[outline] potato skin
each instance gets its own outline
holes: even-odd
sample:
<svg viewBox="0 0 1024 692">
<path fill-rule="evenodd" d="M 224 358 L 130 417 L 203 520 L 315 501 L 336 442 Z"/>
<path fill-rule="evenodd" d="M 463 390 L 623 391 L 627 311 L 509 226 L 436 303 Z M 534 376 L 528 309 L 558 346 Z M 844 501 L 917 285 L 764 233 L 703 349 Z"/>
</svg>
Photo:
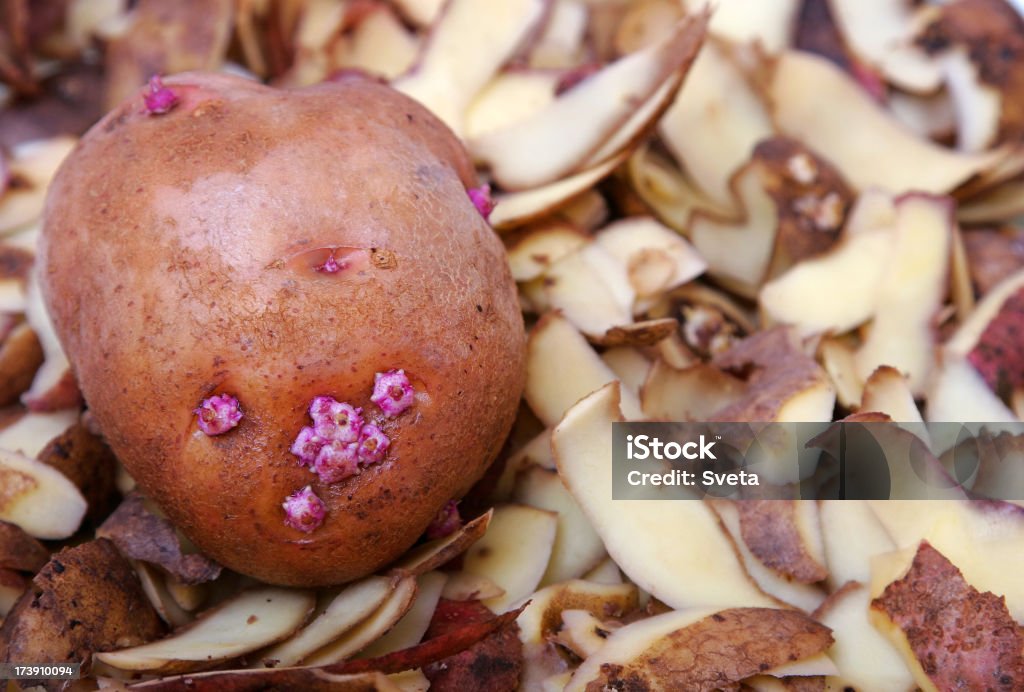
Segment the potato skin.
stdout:
<svg viewBox="0 0 1024 692">
<path fill-rule="evenodd" d="M 54 555 L 33 579 L 30 587 L 19 599 L 0 628 L 0 663 L 24 664 L 27 660 L 38 663 L 83 662 L 86 674 L 94 652 L 140 645 L 158 638 L 164 633 L 163 623 L 145 595 L 138 577 L 132 567 L 111 542 L 101 538 L 63 549 Z M 46 690 L 62 690 L 72 687 L 71 682 L 51 680 L 41 683 Z M 37 683 L 22 682 L 25 688 Z"/>
<path fill-rule="evenodd" d="M 391 561 L 412 545 L 445 501 L 464 494 L 496 455 L 513 420 L 524 381 L 525 330 L 502 245 L 466 196 L 475 174 L 461 143 L 423 107 L 382 85 L 359 78 L 283 92 L 234 77 L 191 73 L 164 80 L 181 97 L 177 108 L 161 116 L 144 114 L 141 94 L 110 113 L 84 137 L 51 184 L 39 257 L 44 295 L 89 407 L 110 445 L 143 489 L 206 554 L 233 569 L 275 584 L 314 586 L 340 583 L 360 577 Z M 375 372 L 404 368 L 418 391 L 415 406 L 382 426 L 392 442 L 387 459 L 340 483 L 323 484 L 289 452 L 313 397 L 326 394 L 369 410 Z M 245 414 L 239 426 L 223 436 L 208 437 L 197 429 L 193 410 L 213 392 L 236 395 Z M 329 512 L 323 526 L 307 535 L 284 525 L 283 499 L 310 483 Z M 350 248 L 350 266 L 333 275 L 317 271 L 332 248 Z"/>
</svg>

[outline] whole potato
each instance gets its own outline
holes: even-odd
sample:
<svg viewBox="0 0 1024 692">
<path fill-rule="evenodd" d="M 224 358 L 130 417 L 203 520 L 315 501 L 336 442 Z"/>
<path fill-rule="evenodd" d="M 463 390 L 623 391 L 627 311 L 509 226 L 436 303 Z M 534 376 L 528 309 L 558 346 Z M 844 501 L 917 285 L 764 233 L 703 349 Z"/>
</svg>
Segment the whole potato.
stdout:
<svg viewBox="0 0 1024 692">
<path fill-rule="evenodd" d="M 449 500 L 465 493 L 496 455 L 512 423 L 524 381 L 525 340 L 521 314 L 501 244 L 466 194 L 476 175 L 460 142 L 428 110 L 385 86 L 355 77 L 287 92 L 230 76 L 193 73 L 176 76 L 121 105 L 86 134 L 53 181 L 47 202 L 40 254 L 43 293 L 86 400 L 110 445 L 143 489 L 206 554 L 233 569 L 279 585 L 327 585 L 355 579 L 386 564 L 411 546 Z M 310 404 L 321 395 L 352 404 L 389 444 L 383 456 L 328 482 L 290 450 L 302 430 L 311 426 Z M 403 370 L 415 396 L 390 416 L 371 399 L 376 374 Z M 285 499 L 308 486 L 322 502 L 305 524 L 286 523 Z M 211 408 L 236 401 L 242 416 L 236 427 L 203 432 Z M 149 98 L 169 96 L 171 108 L 154 107 Z"/>
</svg>

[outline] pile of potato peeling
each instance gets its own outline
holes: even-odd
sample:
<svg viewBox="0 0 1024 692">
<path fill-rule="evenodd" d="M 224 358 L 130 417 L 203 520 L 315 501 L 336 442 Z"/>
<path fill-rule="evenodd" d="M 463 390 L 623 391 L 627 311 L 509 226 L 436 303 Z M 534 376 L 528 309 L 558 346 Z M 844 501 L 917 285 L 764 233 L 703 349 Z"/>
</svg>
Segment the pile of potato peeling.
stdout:
<svg viewBox="0 0 1024 692">
<path fill-rule="evenodd" d="M 0 664 L 81 663 L 81 680 L 7 680 L 5 690 L 922 690 L 1024 689 L 1024 19 L 1004 0 L 9 0 L 0 7 Z M 110 323 L 84 324 L 88 295 L 53 310 L 63 292 L 118 279 L 101 271 L 107 248 L 75 227 L 91 193 L 113 196 L 121 164 L 96 156 L 84 187 L 59 165 L 105 145 L 99 130 L 139 146 L 123 169 L 161 182 L 244 157 L 253 145 L 285 154 L 270 179 L 304 195 L 289 153 L 350 127 L 339 161 L 372 152 L 378 127 L 396 131 L 417 163 L 366 215 L 424 228 L 408 248 L 330 246 L 298 254 L 316 287 L 339 272 L 360 314 L 392 331 L 345 324 L 375 354 L 393 341 L 400 363 L 361 368 L 323 404 L 356 432 L 317 443 L 307 460 L 296 435 L 320 433 L 316 405 L 289 405 L 295 429 L 270 431 L 246 374 L 211 375 L 193 408 L 172 409 L 106 360 L 128 332 L 111 291 Z M 616 421 L 895 422 L 933 465 L 953 464 L 957 442 L 937 422 L 977 422 L 978 472 L 954 500 L 613 502 L 611 424 Z M 297 492 L 255 490 L 219 465 L 199 482 L 148 497 L 138 489 L 175 483 L 139 462 L 137 447 L 163 461 L 164 428 L 182 430 L 163 463 L 176 474 L 224 454 L 279 457 L 254 477 L 287 478 Z M 457 465 L 401 477 L 392 501 L 360 504 L 358 541 L 333 545 L 351 571 L 320 563 L 316 536 L 342 536 L 345 492 L 349 501 L 421 450 Z M 311 105 L 282 149 L 261 120 L 249 130 L 230 108 L 288 114 L 304 94 L 355 92 L 353 118 L 332 120 Z M 251 515 L 252 537 L 224 529 L 236 518 L 204 495 L 235 483 L 261 504 Z M 270 317 L 228 282 L 174 298 L 186 313 L 206 297 L 238 301 L 245 319 Z M 190 259 L 176 244 L 203 241 L 185 234 L 124 266 L 127 277 Z M 457 279 L 466 294 L 407 297 L 408 274 Z M 461 350 L 467 380 L 430 370 L 475 329 L 483 353 Z M 149 335 L 131 332 L 133 356 L 154 379 L 163 368 Z M 250 539 L 283 546 L 279 562 L 237 567 Z M 162 219 L 127 200 L 122 184 L 113 224 Z M 212 212 L 223 199 L 210 192 L 172 221 L 186 225 Z M 368 285 L 407 290 L 385 307 L 362 308 Z M 232 272 L 263 249 L 221 241 Z M 453 239 L 447 272 L 414 261 Z M 440 190 L 423 212 L 406 204 L 416 190 Z M 346 463 L 321 468 L 320 450 L 333 444 Z M 384 93 L 384 83 L 420 103 L 425 111 Z M 237 225 L 250 200 L 227 201 Z M 302 379 L 303 401 L 328 393 Z"/>
</svg>

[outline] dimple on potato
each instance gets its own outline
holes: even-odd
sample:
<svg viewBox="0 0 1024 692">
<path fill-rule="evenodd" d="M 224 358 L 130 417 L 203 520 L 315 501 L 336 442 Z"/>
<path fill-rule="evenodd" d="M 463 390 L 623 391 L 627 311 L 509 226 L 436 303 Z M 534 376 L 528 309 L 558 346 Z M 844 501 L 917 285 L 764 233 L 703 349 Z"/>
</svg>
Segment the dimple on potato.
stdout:
<svg viewBox="0 0 1024 692">
<path fill-rule="evenodd" d="M 40 279 L 47 304 L 86 401 L 106 439 L 141 487 L 204 553 L 228 567 L 272 583 L 310 586 L 340 583 L 365 575 L 403 554 L 452 498 L 461 498 L 496 456 L 511 426 L 524 382 L 525 331 L 502 246 L 467 192 L 476 192 L 475 170 L 460 142 L 425 108 L 373 80 L 353 76 L 299 90 L 277 90 L 236 77 L 188 72 L 151 85 L 100 120 L 63 164 L 49 191 L 39 257 Z"/>
</svg>

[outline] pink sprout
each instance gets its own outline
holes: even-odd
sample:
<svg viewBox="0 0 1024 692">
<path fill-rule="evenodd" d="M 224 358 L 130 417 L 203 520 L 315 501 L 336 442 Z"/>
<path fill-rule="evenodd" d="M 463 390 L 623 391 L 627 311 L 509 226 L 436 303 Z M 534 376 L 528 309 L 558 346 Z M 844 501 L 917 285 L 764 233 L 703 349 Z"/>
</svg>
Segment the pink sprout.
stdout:
<svg viewBox="0 0 1024 692">
<path fill-rule="evenodd" d="M 306 426 L 301 429 L 290 450 L 292 454 L 299 458 L 300 465 L 305 466 L 312 466 L 318 454 L 327 441 L 317 433 L 313 427 Z"/>
<path fill-rule="evenodd" d="M 336 273 L 345 267 L 343 263 L 339 263 L 332 252 L 324 263 L 315 267 L 315 271 L 331 274 Z"/>
<path fill-rule="evenodd" d="M 359 462 L 362 466 L 365 466 L 382 461 L 390 444 L 390 439 L 373 423 L 364 425 L 360 431 L 360 436 L 357 450 Z"/>
<path fill-rule="evenodd" d="M 409 408 L 414 403 L 414 390 L 404 370 L 391 370 L 385 373 L 376 373 L 373 393 L 371 399 L 387 417 L 395 417 Z"/>
<path fill-rule="evenodd" d="M 334 483 L 358 474 L 365 467 L 383 460 L 391 441 L 375 424 L 364 424 L 361 429 L 358 442 L 347 442 L 339 440 L 332 440 L 323 445 L 316 456 L 313 466 L 321 481 L 327 483 Z"/>
<path fill-rule="evenodd" d="M 300 531 L 308 533 L 313 531 L 321 525 L 326 515 L 324 503 L 313 491 L 309 485 L 289 496 L 282 505 L 285 511 L 285 525 Z"/>
<path fill-rule="evenodd" d="M 149 93 L 144 94 L 144 99 L 146 112 L 151 115 L 158 115 L 167 113 L 175 107 L 178 103 L 178 97 L 174 91 L 164 85 L 159 75 L 153 75 L 149 82 Z"/>
<path fill-rule="evenodd" d="M 317 396 L 312 400 L 308 411 L 314 425 L 302 427 L 290 449 L 302 466 L 310 467 L 324 483 L 334 483 L 358 474 L 362 468 L 384 460 L 391 441 L 377 425 L 364 422 L 361 408 L 357 408 L 346 402 L 339 402 L 329 396 Z M 395 410 L 395 415 L 412 404 L 413 390 L 402 370 L 377 375 L 377 383 L 383 382 L 381 410 Z"/>
<path fill-rule="evenodd" d="M 492 199 L 490 185 L 485 184 L 475 188 L 468 188 L 467 193 L 473 203 L 485 221 L 489 220 L 490 215 L 495 207 L 495 203 Z"/>
<path fill-rule="evenodd" d="M 344 402 L 339 402 L 328 396 L 319 396 L 314 398 L 309 407 L 309 414 L 313 421 L 313 426 L 302 427 L 290 450 L 299 460 L 300 465 L 313 467 L 321 451 L 330 443 L 355 443 L 359 438 L 359 431 L 363 425 L 362 410 Z"/>
<path fill-rule="evenodd" d="M 353 442 L 359 439 L 359 432 L 363 424 L 362 409 L 354 407 L 348 403 L 338 402 L 331 397 L 315 397 L 310 407 L 310 415 L 314 422 L 314 427 L 317 435 L 327 440 L 335 440 L 345 442 Z"/>
<path fill-rule="evenodd" d="M 232 396 L 224 394 L 210 397 L 206 399 L 193 411 L 197 416 L 197 424 L 201 431 L 209 436 L 222 435 L 238 425 L 243 416 L 238 400 Z"/>
<path fill-rule="evenodd" d="M 428 539 L 434 539 L 446 537 L 461 527 L 463 522 L 457 508 L 457 502 L 451 499 L 438 513 L 427 528 L 425 534 Z"/>
<path fill-rule="evenodd" d="M 324 445 L 320 450 L 314 462 L 314 469 L 322 482 L 327 483 L 334 483 L 356 475 L 360 472 L 358 452 L 359 444 L 354 442 L 349 443 L 333 440 Z"/>
</svg>

